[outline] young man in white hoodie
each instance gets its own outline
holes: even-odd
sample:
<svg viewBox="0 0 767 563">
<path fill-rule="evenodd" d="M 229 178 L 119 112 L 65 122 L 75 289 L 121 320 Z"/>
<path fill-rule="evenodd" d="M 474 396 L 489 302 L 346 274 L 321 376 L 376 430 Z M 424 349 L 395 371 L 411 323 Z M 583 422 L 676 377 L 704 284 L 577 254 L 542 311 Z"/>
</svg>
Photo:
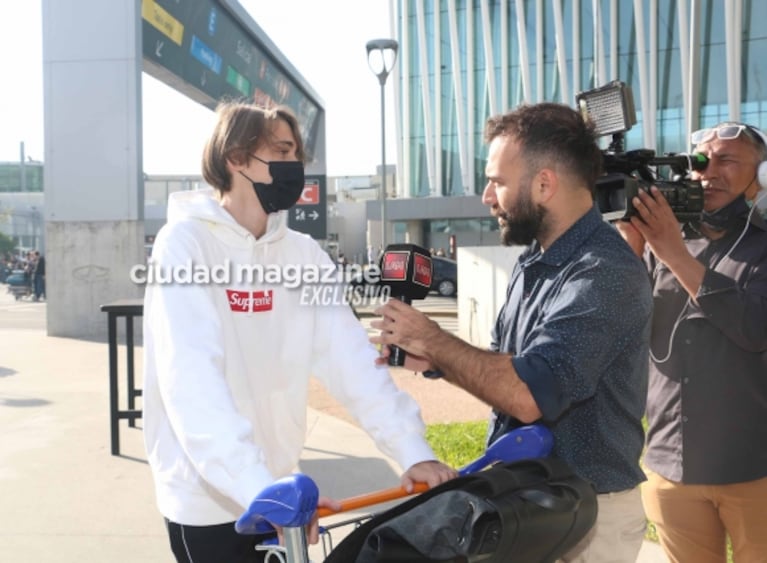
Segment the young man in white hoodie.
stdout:
<svg viewBox="0 0 767 563">
<path fill-rule="evenodd" d="M 264 109 L 249 104 L 230 102 L 218 107 L 218 121 L 203 154 L 203 176 L 215 190 L 173 193 L 169 199 L 168 222 L 158 233 L 152 255 L 155 282 L 146 286 L 144 314 L 145 383 L 144 398 L 145 440 L 160 512 L 166 518 L 172 551 L 179 562 L 209 563 L 259 561 L 252 537 L 237 535 L 233 523 L 262 489 L 295 469 L 305 440 L 308 381 L 313 374 L 350 412 L 384 452 L 407 469 L 400 480 L 407 489 L 418 480 L 434 486 L 456 476 L 454 471 L 437 460 L 423 436 L 424 426 L 416 402 L 395 387 L 387 370 L 373 367 L 377 353 L 348 305 L 311 305 L 294 277 L 298 271 L 304 280 L 318 281 L 311 274 L 335 265 L 314 239 L 287 228 L 286 210 L 295 204 L 304 188 L 303 147 L 296 118 L 287 108 Z M 321 497 L 320 505 L 337 507 L 337 502 Z M 316 537 L 316 521 L 310 533 Z"/>
</svg>

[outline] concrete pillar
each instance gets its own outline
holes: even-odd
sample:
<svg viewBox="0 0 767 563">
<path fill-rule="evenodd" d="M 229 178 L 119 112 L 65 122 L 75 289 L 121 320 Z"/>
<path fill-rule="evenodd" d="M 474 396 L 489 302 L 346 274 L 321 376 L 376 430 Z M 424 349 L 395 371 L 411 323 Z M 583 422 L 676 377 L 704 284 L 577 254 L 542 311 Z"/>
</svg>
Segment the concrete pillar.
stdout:
<svg viewBox="0 0 767 563">
<path fill-rule="evenodd" d="M 47 246 L 47 327 L 49 335 L 88 338 L 106 338 L 106 315 L 99 310 L 100 305 L 119 299 L 141 296 L 141 290 L 128 279 L 131 266 L 144 261 L 143 240 L 143 196 L 141 106 L 141 2 L 137 0 L 43 0 L 43 54 L 45 133 L 45 211 Z"/>
<path fill-rule="evenodd" d="M 421 246 L 424 244 L 423 237 L 423 228 L 421 220 L 410 220 L 406 222 L 406 242 L 407 242 Z"/>
</svg>

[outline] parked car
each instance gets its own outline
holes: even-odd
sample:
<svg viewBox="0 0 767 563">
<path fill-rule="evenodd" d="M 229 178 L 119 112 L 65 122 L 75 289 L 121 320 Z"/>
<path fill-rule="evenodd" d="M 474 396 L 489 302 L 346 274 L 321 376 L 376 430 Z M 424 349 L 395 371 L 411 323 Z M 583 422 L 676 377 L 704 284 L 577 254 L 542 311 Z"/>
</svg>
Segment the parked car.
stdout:
<svg viewBox="0 0 767 563">
<path fill-rule="evenodd" d="M 450 297 L 457 295 L 457 262 L 448 258 L 433 256 L 432 261 L 433 272 L 431 289 L 437 291 L 441 296 Z"/>
<path fill-rule="evenodd" d="M 457 294 L 457 262 L 451 259 L 442 257 L 432 256 L 432 278 L 431 291 L 437 291 L 441 296 L 452 297 Z M 380 271 L 376 265 L 365 271 L 369 272 L 365 275 L 358 274 L 351 276 L 349 280 L 350 285 L 354 287 L 361 286 L 377 282 Z"/>
</svg>

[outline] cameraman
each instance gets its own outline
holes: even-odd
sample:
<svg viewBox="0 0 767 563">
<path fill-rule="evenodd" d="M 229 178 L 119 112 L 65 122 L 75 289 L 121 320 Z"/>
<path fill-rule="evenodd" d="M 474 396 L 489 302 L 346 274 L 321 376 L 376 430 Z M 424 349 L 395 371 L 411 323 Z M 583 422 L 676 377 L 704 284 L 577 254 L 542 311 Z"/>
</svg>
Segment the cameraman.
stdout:
<svg viewBox="0 0 767 563">
<path fill-rule="evenodd" d="M 643 191 L 633 201 L 638 214 L 617 226 L 637 253 L 644 253 L 655 287 L 647 416 L 649 423 L 645 460 L 648 478 L 642 489 L 645 512 L 656 525 L 661 543 L 672 562 L 725 563 L 726 534 L 731 538 L 735 561 L 764 561 L 767 550 L 767 410 L 767 225 L 755 206 L 761 196 L 758 179 L 767 173 L 767 136 L 749 125 L 728 122 L 692 133 L 695 150 L 709 157 L 708 168 L 693 177 L 703 182 L 705 207 L 699 221 L 680 227 L 666 200 L 654 186 L 650 195 Z"/>
</svg>

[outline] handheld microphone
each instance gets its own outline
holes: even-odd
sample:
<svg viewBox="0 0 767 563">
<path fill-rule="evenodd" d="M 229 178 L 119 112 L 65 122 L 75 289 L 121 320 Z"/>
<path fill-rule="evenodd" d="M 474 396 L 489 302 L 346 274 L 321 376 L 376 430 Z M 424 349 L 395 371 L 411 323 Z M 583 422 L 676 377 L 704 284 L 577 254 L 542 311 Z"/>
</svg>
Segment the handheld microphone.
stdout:
<svg viewBox="0 0 767 563">
<path fill-rule="evenodd" d="M 419 246 L 411 244 L 389 244 L 381 257 L 381 285 L 390 287 L 391 297 L 409 304 L 415 299 L 424 299 L 430 291 L 432 279 L 432 261 L 429 251 Z M 387 363 L 392 366 L 404 366 L 406 355 L 405 351 L 395 346 L 390 346 L 390 354 Z"/>
</svg>

